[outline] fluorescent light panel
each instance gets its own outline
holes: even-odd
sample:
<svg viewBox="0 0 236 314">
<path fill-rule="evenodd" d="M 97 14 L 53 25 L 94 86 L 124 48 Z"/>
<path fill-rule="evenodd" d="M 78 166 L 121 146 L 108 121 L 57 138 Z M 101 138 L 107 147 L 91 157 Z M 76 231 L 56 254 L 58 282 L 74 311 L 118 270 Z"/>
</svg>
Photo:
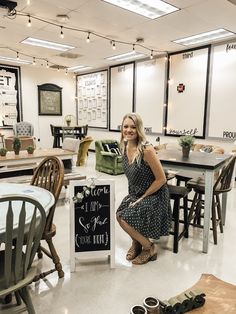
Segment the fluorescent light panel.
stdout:
<svg viewBox="0 0 236 314">
<path fill-rule="evenodd" d="M 27 44 L 35 46 L 38 46 L 46 48 L 51 49 L 62 51 L 66 51 L 74 48 L 76 47 L 64 44 L 61 44 L 49 41 L 42 40 L 30 37 L 24 39 L 21 43 Z"/>
<path fill-rule="evenodd" d="M 174 42 L 185 46 L 201 43 L 212 41 L 217 39 L 221 39 L 234 36 L 236 35 L 235 33 L 229 31 L 222 28 L 220 29 L 218 29 L 211 31 L 199 34 L 184 38 L 172 41 Z"/>
<path fill-rule="evenodd" d="M 146 56 L 145 55 L 145 54 L 134 51 L 133 51 L 126 53 L 122 54 L 109 57 L 105 58 L 106 60 L 113 61 L 124 61 L 132 59 L 136 59 L 142 57 Z"/>
<path fill-rule="evenodd" d="M 160 0 L 102 0 L 104 1 L 122 8 L 136 13 L 142 15 L 151 19 L 155 19 L 162 16 L 179 10 L 179 8 L 178 8 Z"/>
<path fill-rule="evenodd" d="M 22 64 L 32 64 L 32 61 L 25 60 L 21 59 L 14 58 L 2 56 L 0 56 L 0 61 L 6 61 Z"/>
<path fill-rule="evenodd" d="M 72 71 L 76 72 L 86 70 L 91 69 L 93 68 L 89 66 L 85 66 L 81 65 L 80 66 L 76 66 L 70 67 L 69 66 L 68 71 Z"/>
</svg>

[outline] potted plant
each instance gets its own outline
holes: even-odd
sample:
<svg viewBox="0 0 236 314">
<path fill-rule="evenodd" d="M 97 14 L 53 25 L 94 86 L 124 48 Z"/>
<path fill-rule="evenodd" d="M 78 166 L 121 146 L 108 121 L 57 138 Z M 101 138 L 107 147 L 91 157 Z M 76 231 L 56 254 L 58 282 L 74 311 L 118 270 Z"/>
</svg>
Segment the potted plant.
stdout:
<svg viewBox="0 0 236 314">
<path fill-rule="evenodd" d="M 65 118 L 67 126 L 70 126 L 71 122 L 71 118 L 68 114 L 68 116 L 65 117 L 67 118 Z"/>
<path fill-rule="evenodd" d="M 21 142 L 19 137 L 14 137 L 13 140 L 13 149 L 16 155 L 19 155 L 20 150 L 21 146 Z"/>
<path fill-rule="evenodd" d="M 6 148 L 0 148 L 0 156 L 4 157 L 5 155 L 6 157 L 7 149 Z"/>
<path fill-rule="evenodd" d="M 34 146 L 28 146 L 27 149 L 28 154 L 33 154 L 35 149 Z"/>
<path fill-rule="evenodd" d="M 184 135 L 186 136 L 181 136 L 178 141 L 179 141 L 179 145 L 182 147 L 183 157 L 188 158 L 189 156 L 189 154 L 190 150 L 194 143 L 195 139 L 193 136 L 189 135 Z"/>
</svg>

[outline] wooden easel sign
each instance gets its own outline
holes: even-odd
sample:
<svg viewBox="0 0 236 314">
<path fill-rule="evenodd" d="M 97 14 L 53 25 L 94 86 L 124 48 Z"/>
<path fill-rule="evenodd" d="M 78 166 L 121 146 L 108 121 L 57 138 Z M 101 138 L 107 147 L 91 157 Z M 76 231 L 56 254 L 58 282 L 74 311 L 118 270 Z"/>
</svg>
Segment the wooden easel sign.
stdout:
<svg viewBox="0 0 236 314">
<path fill-rule="evenodd" d="M 86 180 L 74 180 L 70 181 L 69 189 L 70 201 L 70 260 L 71 272 L 74 272 L 76 268 L 76 259 L 83 258 L 87 258 L 91 259 L 106 256 L 110 257 L 110 267 L 115 268 L 115 247 L 114 230 L 115 226 L 114 207 L 114 180 L 106 180 L 88 179 Z"/>
</svg>

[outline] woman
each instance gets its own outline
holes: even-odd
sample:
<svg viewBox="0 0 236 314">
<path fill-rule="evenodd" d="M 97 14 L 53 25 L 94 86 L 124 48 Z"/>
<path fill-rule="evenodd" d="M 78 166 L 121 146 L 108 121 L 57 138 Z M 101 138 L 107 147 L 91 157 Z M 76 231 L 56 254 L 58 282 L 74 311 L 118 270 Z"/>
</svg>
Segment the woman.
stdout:
<svg viewBox="0 0 236 314">
<path fill-rule="evenodd" d="M 126 259 L 130 261 L 134 264 L 144 264 L 157 258 L 157 245 L 151 242 L 148 238 L 158 239 L 163 235 L 168 235 L 171 223 L 171 213 L 169 203 L 169 194 L 165 174 L 153 146 L 149 144 L 146 140 L 142 121 L 139 115 L 135 113 L 131 113 L 124 116 L 122 124 L 121 145 L 123 156 L 123 164 L 125 173 L 128 179 L 129 193 L 123 200 L 117 211 L 117 220 L 124 231 L 128 233 L 132 240 L 132 244 L 126 255 Z"/>
</svg>

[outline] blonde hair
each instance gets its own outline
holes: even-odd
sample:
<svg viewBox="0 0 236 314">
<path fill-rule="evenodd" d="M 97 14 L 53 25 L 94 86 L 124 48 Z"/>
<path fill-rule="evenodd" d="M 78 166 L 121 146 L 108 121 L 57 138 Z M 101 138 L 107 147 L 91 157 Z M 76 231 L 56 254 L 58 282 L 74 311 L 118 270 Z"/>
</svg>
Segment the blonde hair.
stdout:
<svg viewBox="0 0 236 314">
<path fill-rule="evenodd" d="M 143 151 L 144 147 L 147 143 L 146 137 L 144 131 L 143 122 L 139 114 L 135 113 L 127 113 L 123 118 L 121 128 L 121 133 L 120 146 L 123 153 L 124 151 L 124 145 L 125 147 L 124 141 L 123 130 L 123 126 L 125 119 L 129 118 L 130 119 L 134 122 L 136 128 L 137 134 L 137 154 L 135 157 L 135 158 L 138 162 L 141 158 L 143 154 Z"/>
</svg>

